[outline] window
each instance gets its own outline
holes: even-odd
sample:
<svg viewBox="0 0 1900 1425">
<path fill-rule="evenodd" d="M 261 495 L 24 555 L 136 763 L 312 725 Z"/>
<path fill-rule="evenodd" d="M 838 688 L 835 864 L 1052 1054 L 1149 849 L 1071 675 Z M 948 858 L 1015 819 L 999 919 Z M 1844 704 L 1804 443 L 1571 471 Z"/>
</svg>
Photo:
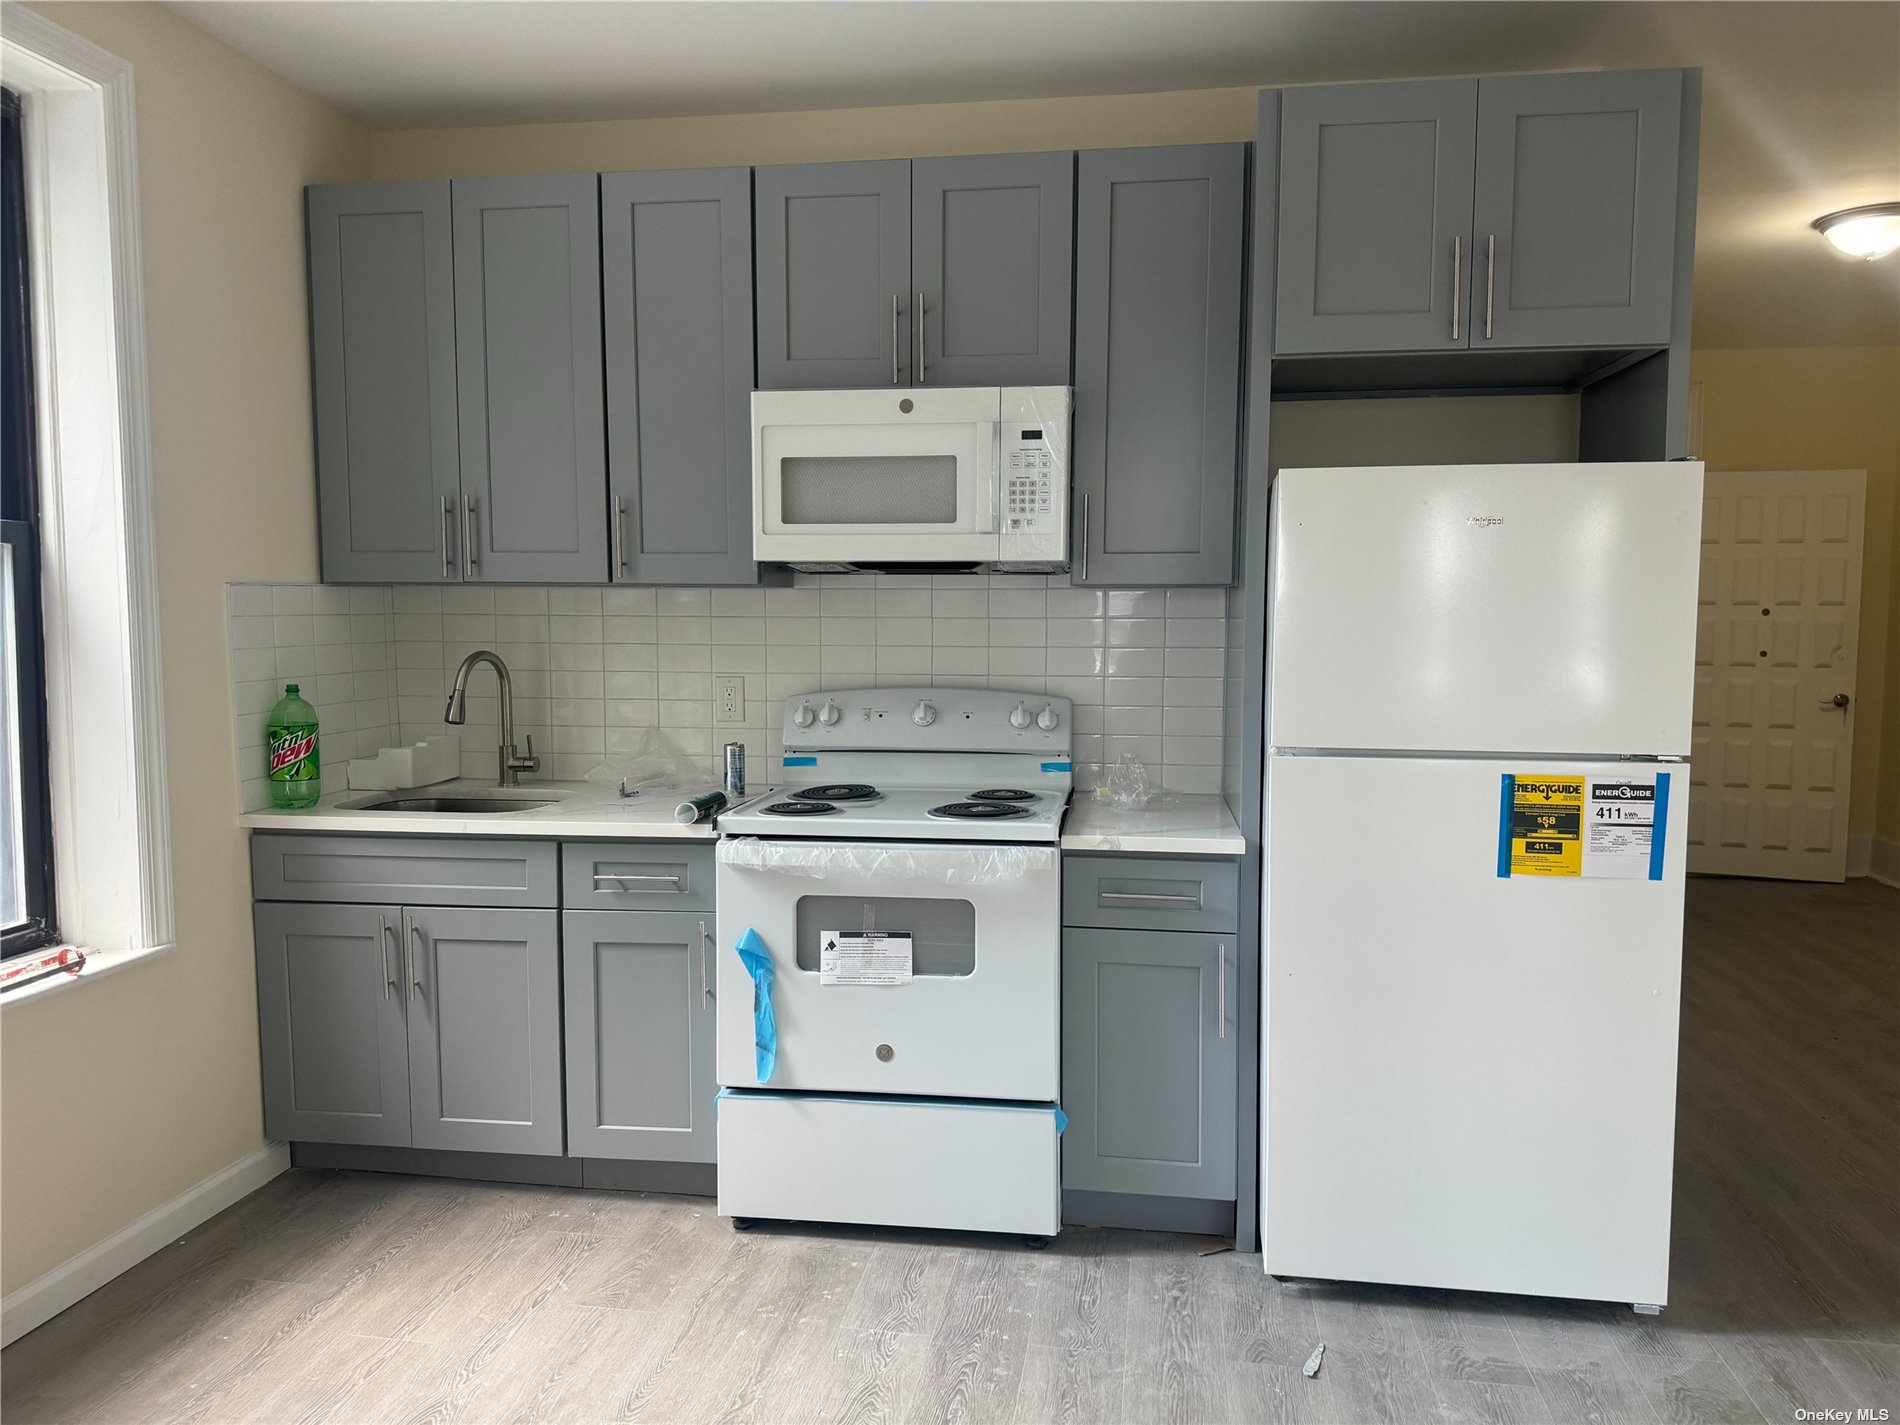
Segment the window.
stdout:
<svg viewBox="0 0 1900 1425">
<path fill-rule="evenodd" d="M 9 956 L 47 945 L 56 936 L 40 562 L 37 444 L 21 114 L 18 95 L 0 90 L 0 160 L 4 166 L 0 210 L 0 302 L 4 308 L 4 336 L 0 351 L 0 615 L 0 856 L 0 953 Z"/>
</svg>

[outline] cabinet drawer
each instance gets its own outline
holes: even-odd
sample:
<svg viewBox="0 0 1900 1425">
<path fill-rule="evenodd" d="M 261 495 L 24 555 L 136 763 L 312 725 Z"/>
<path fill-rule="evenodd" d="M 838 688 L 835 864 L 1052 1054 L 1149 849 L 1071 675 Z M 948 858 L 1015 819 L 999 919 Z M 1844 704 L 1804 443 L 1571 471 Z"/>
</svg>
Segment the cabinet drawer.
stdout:
<svg viewBox="0 0 1900 1425">
<path fill-rule="evenodd" d="M 253 896 L 260 901 L 304 901 L 484 907 L 556 907 L 558 888 L 555 844 L 549 842 L 341 834 L 333 835 L 257 832 L 252 837 Z"/>
<path fill-rule="evenodd" d="M 1237 927 L 1238 866 L 1231 862 L 1171 857 L 1141 858 L 1075 855 L 1064 857 L 1063 886 L 1063 924 L 1082 927 L 1155 928 L 1188 931 L 1233 932 Z"/>
<path fill-rule="evenodd" d="M 562 849 L 563 906 L 570 910 L 712 910 L 714 905 L 714 842 L 671 843 L 611 842 L 565 844 Z"/>
</svg>

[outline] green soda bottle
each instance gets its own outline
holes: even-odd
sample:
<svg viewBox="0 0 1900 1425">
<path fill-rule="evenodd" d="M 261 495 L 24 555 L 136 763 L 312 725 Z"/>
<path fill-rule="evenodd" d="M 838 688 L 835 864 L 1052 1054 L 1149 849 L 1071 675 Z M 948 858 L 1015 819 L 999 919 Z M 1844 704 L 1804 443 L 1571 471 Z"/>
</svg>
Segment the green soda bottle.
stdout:
<svg viewBox="0 0 1900 1425">
<path fill-rule="evenodd" d="M 273 707 L 267 720 L 267 772 L 272 803 L 278 808 L 295 809 L 314 807 L 321 798 L 321 784 L 317 716 L 314 707 L 300 697 L 298 684 L 287 684 L 285 694 Z"/>
</svg>

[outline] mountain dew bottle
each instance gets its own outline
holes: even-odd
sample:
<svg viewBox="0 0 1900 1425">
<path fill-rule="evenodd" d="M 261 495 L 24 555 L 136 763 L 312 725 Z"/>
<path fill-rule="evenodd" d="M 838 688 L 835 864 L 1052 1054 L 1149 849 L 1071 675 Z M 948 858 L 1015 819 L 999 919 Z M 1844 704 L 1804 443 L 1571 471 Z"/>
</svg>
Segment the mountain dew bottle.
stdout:
<svg viewBox="0 0 1900 1425">
<path fill-rule="evenodd" d="M 296 809 L 314 807 L 321 798 L 321 787 L 317 716 L 314 707 L 300 697 L 298 684 L 287 684 L 285 694 L 272 708 L 267 722 L 267 770 L 271 800 L 277 808 Z"/>
</svg>

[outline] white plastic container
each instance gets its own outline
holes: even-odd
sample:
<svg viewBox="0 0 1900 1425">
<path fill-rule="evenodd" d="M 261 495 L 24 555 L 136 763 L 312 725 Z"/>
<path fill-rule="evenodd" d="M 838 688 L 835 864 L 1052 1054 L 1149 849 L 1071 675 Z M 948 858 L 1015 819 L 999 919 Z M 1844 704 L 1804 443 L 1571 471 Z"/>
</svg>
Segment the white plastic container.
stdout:
<svg viewBox="0 0 1900 1425">
<path fill-rule="evenodd" d="M 414 745 L 382 748 L 374 758 L 352 759 L 348 764 L 348 785 L 351 790 L 389 790 L 415 788 L 453 779 L 460 771 L 459 736 L 449 733 L 433 735 Z"/>
</svg>

